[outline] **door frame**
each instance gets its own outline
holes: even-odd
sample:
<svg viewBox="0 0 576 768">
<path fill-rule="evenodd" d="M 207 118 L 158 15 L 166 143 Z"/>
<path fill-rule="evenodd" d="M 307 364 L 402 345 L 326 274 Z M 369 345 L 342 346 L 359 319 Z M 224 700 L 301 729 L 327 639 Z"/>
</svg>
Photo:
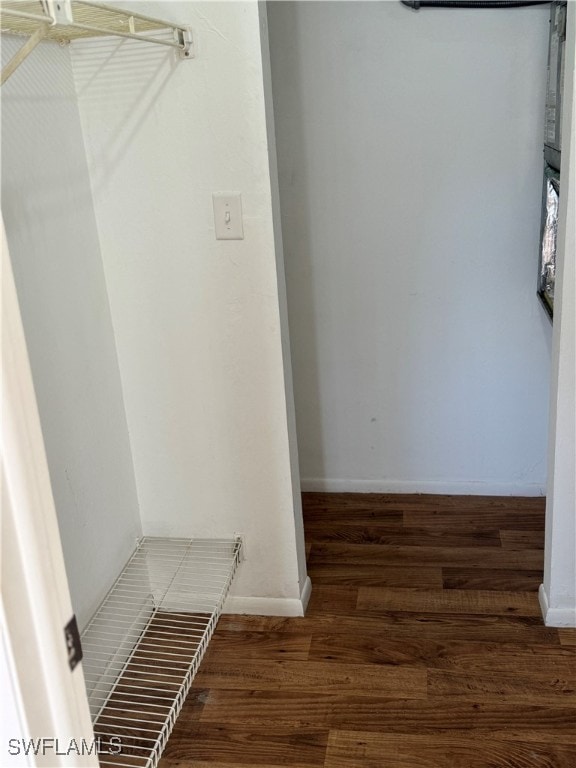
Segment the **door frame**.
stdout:
<svg viewBox="0 0 576 768">
<path fill-rule="evenodd" d="M 569 0 L 567 10 L 562 128 L 563 141 L 560 182 L 560 198 L 557 243 L 557 274 L 554 307 L 550 392 L 544 579 L 539 591 L 541 611 L 546 625 L 560 627 L 576 627 L 576 405 L 576 199 L 576 89 L 575 72 L 576 33 L 576 1 Z"/>
<path fill-rule="evenodd" d="M 81 662 L 71 670 L 64 628 L 72 618 L 73 613 L 37 405 L 3 220 L 1 224 L 2 412 L 0 443 L 2 498 L 0 536 L 0 619 L 2 638 L 0 665 L 9 687 L 4 705 L 11 708 L 4 730 L 18 726 L 22 733 L 3 733 L 0 748 L 0 765 L 8 767 L 26 765 L 77 768 L 96 768 L 99 764 L 93 749 L 94 739 Z M 39 739 L 26 756 L 22 740 Z"/>
</svg>

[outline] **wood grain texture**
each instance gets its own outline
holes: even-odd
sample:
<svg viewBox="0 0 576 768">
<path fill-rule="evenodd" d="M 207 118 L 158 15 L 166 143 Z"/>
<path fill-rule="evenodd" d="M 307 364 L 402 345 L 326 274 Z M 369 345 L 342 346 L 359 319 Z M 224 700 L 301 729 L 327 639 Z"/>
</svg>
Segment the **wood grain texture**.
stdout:
<svg viewBox="0 0 576 768">
<path fill-rule="evenodd" d="M 246 762 L 242 762 L 243 757 L 236 752 L 235 759 L 231 758 L 225 762 L 210 760 L 199 760 L 188 758 L 174 760 L 167 758 L 163 758 L 160 763 L 161 768 L 232 768 L 252 768 L 256 765 L 267 768 L 294 768 L 318 768 L 318 764 L 288 762 L 278 763 L 272 763 L 268 760 L 263 763 Z M 324 763 L 319 764 L 324 766 Z"/>
<path fill-rule="evenodd" d="M 525 570 L 486 568 L 442 568 L 443 584 L 444 589 L 452 589 L 508 591 L 523 592 L 537 592 L 542 581 L 542 570 Z"/>
<path fill-rule="evenodd" d="M 358 696 L 290 691 L 246 691 L 217 689 L 211 690 L 201 715 L 201 722 L 250 723 L 251 727 L 257 726 L 264 731 L 271 723 L 296 726 L 309 725 L 337 728 L 347 727 L 354 729 L 403 733 L 427 733 L 431 735 L 446 731 L 475 731 L 485 734 L 496 730 L 505 734 L 507 730 L 525 735 L 534 731 L 548 733 L 552 738 L 556 730 L 573 738 L 576 707 L 531 703 L 519 704 L 480 698 L 474 702 L 458 697 L 444 699 L 404 700 L 399 692 L 398 699 L 375 696 Z"/>
<path fill-rule="evenodd" d="M 224 661 L 242 659 L 250 659 L 261 660 L 278 659 L 307 661 L 312 638 L 312 634 L 294 634 L 279 632 L 262 632 L 240 631 L 228 632 L 224 628 L 215 634 L 208 648 L 206 659 Z"/>
<path fill-rule="evenodd" d="M 470 614 L 511 615 L 531 617 L 540 617 L 540 609 L 537 596 L 531 593 L 444 589 L 415 590 L 373 587 L 359 587 L 358 591 L 357 610 L 417 612 L 451 614 Z"/>
<path fill-rule="evenodd" d="M 239 760 L 248 766 L 290 765 L 323 766 L 329 732 L 328 729 L 317 729 L 304 726 L 296 728 L 289 726 L 272 726 L 263 733 L 256 729 L 251 730 L 244 725 L 232 724 L 225 725 L 199 722 L 189 724 L 186 732 L 178 731 L 170 741 L 163 756 L 171 762 L 182 767 L 197 764 L 190 762 L 190 755 L 194 754 L 194 761 L 217 761 L 228 765 Z"/>
<path fill-rule="evenodd" d="M 479 672 L 520 675 L 527 669 L 533 669 L 543 665 L 555 676 L 560 676 L 576 681 L 576 655 L 571 649 L 556 645 L 502 643 L 449 640 L 442 641 L 418 636 L 395 638 L 380 632 L 371 631 L 356 635 L 318 634 L 313 635 L 309 656 L 310 660 L 323 660 L 354 664 L 373 664 L 420 666 L 432 670 L 436 669 L 475 673 Z"/>
<path fill-rule="evenodd" d="M 407 504 L 414 501 L 414 496 L 410 495 L 347 493 L 336 494 L 328 493 L 311 493 L 302 493 L 303 513 L 306 522 L 313 520 L 323 520 L 328 521 L 340 519 L 349 522 L 358 522 L 365 519 L 375 520 L 379 524 L 387 520 L 391 520 L 401 525 L 403 521 L 403 514 Z"/>
<path fill-rule="evenodd" d="M 243 660 L 242 665 L 236 662 L 210 661 L 206 660 L 197 674 L 196 685 L 213 690 L 223 690 L 274 691 L 281 689 L 286 692 L 294 690 L 303 693 L 321 690 L 327 694 L 371 695 L 386 698 L 422 699 L 426 697 L 427 675 L 420 669 L 406 665 L 387 668 L 362 664 L 342 664 L 309 661 L 306 665 L 293 661 Z"/>
<path fill-rule="evenodd" d="M 490 531 L 503 529 L 523 531 L 544 531 L 544 510 L 539 508 L 521 508 L 511 511 L 503 507 L 496 508 L 492 507 L 483 508 L 475 505 L 465 509 L 455 509 L 438 511 L 430 514 L 424 509 L 408 511 L 404 513 L 404 523 L 405 527 L 428 528 L 435 529 L 439 526 L 452 530 L 481 531 Z"/>
<path fill-rule="evenodd" d="M 558 632 L 561 644 L 569 646 L 576 646 L 576 628 L 560 628 Z"/>
<path fill-rule="evenodd" d="M 276 617 L 250 616 L 221 616 L 220 623 L 221 628 L 232 631 L 253 631 L 261 632 L 276 631 L 290 633 L 309 632 L 313 634 L 329 632 L 334 635 L 361 635 L 366 632 L 379 632 L 382 636 L 396 639 L 415 636 L 443 640 L 482 640 L 487 642 L 541 644 L 560 645 L 558 629 L 544 626 L 539 617 L 492 616 L 486 615 L 462 615 L 390 612 L 380 615 L 313 612 L 309 610 L 305 618 L 295 620 Z"/>
<path fill-rule="evenodd" d="M 377 494 L 303 494 L 312 595 L 306 617 L 298 619 L 250 616 L 223 616 L 169 742 L 160 768 L 287 768 L 571 768 L 576 762 L 576 630 L 559 630 L 543 626 L 536 591 L 542 579 L 544 500 L 482 497 L 413 496 Z"/>
<path fill-rule="evenodd" d="M 543 550 L 505 550 L 500 547 L 461 547 L 457 548 L 398 546 L 364 544 L 321 543 L 312 545 L 310 556 L 311 567 L 318 562 L 346 564 L 353 566 L 360 563 L 375 565 L 425 567 L 435 566 L 446 567 L 470 567 L 527 570 L 543 570 Z"/>
<path fill-rule="evenodd" d="M 329 525 L 325 522 L 307 523 L 306 534 L 310 543 L 335 543 L 370 544 L 393 546 L 440 547 L 444 548 L 485 546 L 498 548 L 503 545 L 500 530 L 485 531 L 453 531 L 449 528 L 407 529 L 398 530 L 398 525 L 388 522 L 385 527 L 380 525 L 365 525 L 342 523 Z M 511 541 L 513 541 L 511 534 L 516 532 L 507 532 Z M 530 531 L 526 533 L 538 535 L 538 532 Z"/>
<path fill-rule="evenodd" d="M 528 744 L 514 741 L 486 740 L 478 738 L 443 735 L 432 742 L 425 736 L 411 735 L 377 734 L 369 732 L 345 731 L 336 730 L 330 733 L 325 768 L 353 768 L 360 765 L 366 768 L 381 768 L 390 764 L 397 768 L 482 768 L 512 766 L 522 766 L 526 768 L 570 768 L 574 765 L 575 747 L 532 743 Z"/>
<path fill-rule="evenodd" d="M 526 669 L 522 672 L 511 673 L 465 672 L 446 670 L 428 669 L 428 689 L 429 699 L 443 701 L 447 699 L 475 702 L 479 700 L 499 702 L 506 701 L 508 705 L 543 704 L 549 704 L 553 706 L 567 706 L 576 708 L 576 682 L 573 676 L 560 676 L 551 671 L 540 672 L 537 666 L 535 671 Z"/>
<path fill-rule="evenodd" d="M 501 529 L 499 533 L 501 541 L 503 547 L 509 549 L 544 549 L 544 538 L 541 530 L 509 530 Z"/>
<path fill-rule="evenodd" d="M 353 586 L 320 584 L 313 588 L 308 607 L 308 613 L 317 614 L 321 612 L 338 612 L 347 613 L 354 612 L 356 608 L 358 596 L 358 588 Z"/>
<path fill-rule="evenodd" d="M 339 586 L 384 586 L 414 588 L 426 588 L 431 587 L 444 588 L 444 579 L 442 569 L 438 567 L 400 567 L 376 565 L 366 565 L 359 564 L 352 568 L 347 565 L 318 562 L 309 566 L 308 573 L 316 588 L 321 585 L 330 587 Z"/>
</svg>

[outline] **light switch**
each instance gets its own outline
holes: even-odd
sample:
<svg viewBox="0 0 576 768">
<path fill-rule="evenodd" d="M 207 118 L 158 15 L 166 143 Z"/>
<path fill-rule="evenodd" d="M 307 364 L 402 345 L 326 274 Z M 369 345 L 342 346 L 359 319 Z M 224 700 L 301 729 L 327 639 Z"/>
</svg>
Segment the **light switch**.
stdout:
<svg viewBox="0 0 576 768">
<path fill-rule="evenodd" d="M 213 204 L 215 227 L 215 233 L 216 239 L 231 240 L 244 238 L 242 216 L 241 193 L 213 193 Z"/>
</svg>

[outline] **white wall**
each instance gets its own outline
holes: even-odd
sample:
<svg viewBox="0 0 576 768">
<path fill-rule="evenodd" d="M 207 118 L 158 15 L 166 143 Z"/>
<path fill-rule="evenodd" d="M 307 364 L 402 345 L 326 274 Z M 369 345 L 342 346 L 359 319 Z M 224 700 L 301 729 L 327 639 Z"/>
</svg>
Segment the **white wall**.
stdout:
<svg viewBox="0 0 576 768">
<path fill-rule="evenodd" d="M 558 242 L 558 283 L 555 294 L 550 421 L 550 441 L 549 482 L 546 513 L 546 540 L 544 581 L 539 593 L 546 624 L 554 626 L 576 626 L 576 263 L 576 110 L 575 87 L 576 11 L 575 3 L 570 3 L 568 11 L 563 114 L 561 178 Z"/>
<path fill-rule="evenodd" d="M 301 474 L 307 489 L 539 494 L 546 480 L 546 433 L 551 328 L 535 296 L 540 215 L 544 95 L 549 7 L 502 11 L 410 11 L 397 2 L 271 2 L 269 12 L 274 97 Z"/>
<path fill-rule="evenodd" d="M 179 62 L 170 50 L 124 41 L 99 41 L 76 46 L 72 54 L 118 352 L 144 532 L 159 535 L 229 536 L 237 532 L 245 533 L 248 557 L 239 575 L 234 594 L 255 600 L 232 603 L 239 610 L 301 612 L 298 555 L 304 544 L 295 532 L 295 517 L 300 515 L 290 463 L 286 390 L 284 380 L 258 10 L 257 3 L 147 3 L 134 6 L 194 27 L 198 48 L 197 59 Z M 245 240 L 215 241 L 212 209 L 212 191 L 242 192 Z"/>
<path fill-rule="evenodd" d="M 69 51 L 55 44 L 42 43 L 2 88 L 2 207 L 30 358 L 74 610 L 81 626 L 90 617 L 135 546 L 140 530 L 136 492 L 114 340 L 70 60 Z M 5 61 L 23 42 L 18 39 L 2 38 L 2 57 Z"/>
</svg>

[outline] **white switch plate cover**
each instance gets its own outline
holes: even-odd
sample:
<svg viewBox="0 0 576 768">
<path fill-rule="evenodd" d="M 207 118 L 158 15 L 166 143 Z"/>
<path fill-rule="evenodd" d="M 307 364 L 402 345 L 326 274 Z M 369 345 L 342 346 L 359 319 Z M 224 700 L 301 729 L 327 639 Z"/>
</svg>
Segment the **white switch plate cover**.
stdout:
<svg viewBox="0 0 576 768">
<path fill-rule="evenodd" d="M 227 240 L 244 239 L 242 214 L 241 193 L 237 192 L 229 193 L 219 192 L 213 194 L 213 204 L 216 239 Z"/>
</svg>

